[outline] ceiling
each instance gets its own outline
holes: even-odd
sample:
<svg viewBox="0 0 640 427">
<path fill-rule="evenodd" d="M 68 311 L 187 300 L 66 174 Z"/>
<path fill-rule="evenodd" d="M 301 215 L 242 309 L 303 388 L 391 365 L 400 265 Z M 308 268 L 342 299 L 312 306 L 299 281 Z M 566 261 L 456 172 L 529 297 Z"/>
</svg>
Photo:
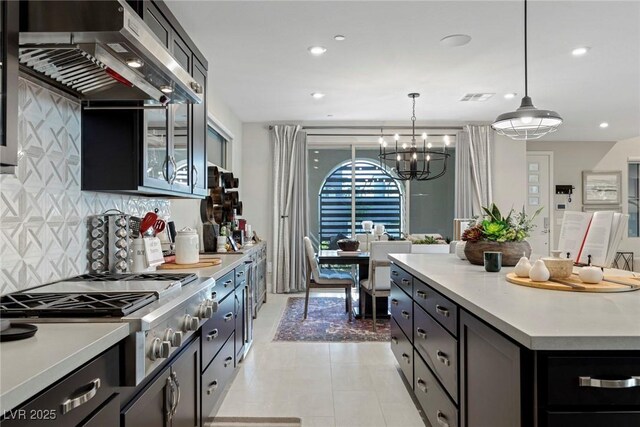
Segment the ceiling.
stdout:
<svg viewBox="0 0 640 427">
<path fill-rule="evenodd" d="M 408 92 L 421 92 L 416 108 L 417 118 L 421 123 L 454 125 L 469 122 L 491 122 L 498 114 L 517 108 L 524 91 L 523 40 L 523 2 L 515 1 L 205 1 L 168 0 L 168 5 L 209 60 L 209 80 L 216 92 L 243 122 L 306 121 L 409 121 L 412 110 Z M 546 136 L 546 140 L 619 140 L 640 135 L 640 1 L 529 1 L 529 94 L 537 108 L 557 110 L 565 120 L 558 133 Z M 459 33 L 471 35 L 471 43 L 460 47 L 445 47 L 438 41 L 446 36 Z M 479 92 L 496 93 L 486 102 L 460 102 L 464 94 Z M 310 55 L 306 48 L 315 45 L 327 47 L 327 52 L 318 58 Z M 579 45 L 592 47 L 584 57 L 573 57 L 570 52 Z M 324 98 L 317 100 L 309 96 L 313 92 L 326 93 Z M 511 92 L 519 93 L 515 99 L 507 100 L 502 95 Z M 346 41 L 334 41 L 336 33 L 346 35 Z M 607 121 L 611 126 L 602 130 L 598 124 Z"/>
</svg>

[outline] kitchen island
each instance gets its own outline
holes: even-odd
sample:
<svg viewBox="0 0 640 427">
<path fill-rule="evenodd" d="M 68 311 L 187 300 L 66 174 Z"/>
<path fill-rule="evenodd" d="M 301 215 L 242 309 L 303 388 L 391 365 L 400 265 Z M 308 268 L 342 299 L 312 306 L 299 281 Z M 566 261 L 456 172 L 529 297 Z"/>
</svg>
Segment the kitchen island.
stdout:
<svg viewBox="0 0 640 427">
<path fill-rule="evenodd" d="M 510 284 L 504 277 L 512 268 L 504 268 L 498 273 L 487 273 L 482 266 L 474 266 L 451 255 L 402 254 L 391 256 L 391 331 L 392 349 L 402 369 L 402 373 L 432 425 L 447 426 L 509 427 L 518 426 L 561 427 L 580 426 L 640 426 L 640 291 L 617 293 L 580 293 L 536 289 Z"/>
</svg>

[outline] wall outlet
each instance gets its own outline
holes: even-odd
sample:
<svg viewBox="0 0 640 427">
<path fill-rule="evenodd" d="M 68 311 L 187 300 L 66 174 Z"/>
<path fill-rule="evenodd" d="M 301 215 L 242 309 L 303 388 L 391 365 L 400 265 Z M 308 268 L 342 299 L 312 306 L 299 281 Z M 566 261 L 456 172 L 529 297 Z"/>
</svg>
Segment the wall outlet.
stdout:
<svg viewBox="0 0 640 427">
<path fill-rule="evenodd" d="M 268 262 L 267 265 L 267 271 L 268 273 L 272 273 L 272 262 Z"/>
</svg>

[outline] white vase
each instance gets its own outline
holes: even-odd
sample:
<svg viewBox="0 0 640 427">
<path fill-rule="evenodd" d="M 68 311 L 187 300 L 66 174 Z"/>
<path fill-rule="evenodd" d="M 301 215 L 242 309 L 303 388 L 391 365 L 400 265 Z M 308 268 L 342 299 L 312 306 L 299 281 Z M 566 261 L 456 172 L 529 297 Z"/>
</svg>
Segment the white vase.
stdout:
<svg viewBox="0 0 640 427">
<path fill-rule="evenodd" d="M 455 253 L 458 258 L 462 260 L 466 260 L 466 257 L 464 252 L 466 244 L 466 241 L 458 241 L 456 244 L 455 249 Z"/>
<path fill-rule="evenodd" d="M 516 265 L 514 269 L 514 273 L 519 277 L 529 277 L 529 274 L 532 267 L 531 263 L 530 263 L 528 258 L 523 256 L 520 259 Z"/>
<path fill-rule="evenodd" d="M 539 282 L 544 282 L 548 280 L 550 276 L 550 273 L 546 266 L 542 260 L 537 260 L 530 269 L 529 273 L 529 277 L 532 281 Z"/>
</svg>

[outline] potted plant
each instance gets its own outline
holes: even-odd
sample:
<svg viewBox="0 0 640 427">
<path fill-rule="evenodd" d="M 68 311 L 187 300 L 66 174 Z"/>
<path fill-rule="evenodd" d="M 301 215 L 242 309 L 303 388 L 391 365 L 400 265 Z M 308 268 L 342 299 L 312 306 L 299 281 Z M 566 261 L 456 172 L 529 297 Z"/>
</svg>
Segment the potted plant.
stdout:
<svg viewBox="0 0 640 427">
<path fill-rule="evenodd" d="M 412 240 L 412 253 L 449 253 L 449 246 L 445 239 L 437 238 L 433 236 L 428 236 L 428 235 L 421 238 Z"/>
<path fill-rule="evenodd" d="M 471 264 L 484 265 L 484 251 L 497 251 L 502 252 L 502 266 L 515 266 L 522 255 L 529 257 L 531 253 L 531 247 L 525 239 L 530 236 L 530 232 L 535 226 L 532 221 L 541 212 L 542 208 L 538 209 L 533 215 L 528 216 L 523 208 L 521 212 L 514 214 L 513 208 L 505 218 L 496 205 L 492 204 L 489 208 L 483 207 L 484 216 L 477 218 L 475 225 L 465 230 L 461 239 L 466 242 L 464 253 Z"/>
</svg>

